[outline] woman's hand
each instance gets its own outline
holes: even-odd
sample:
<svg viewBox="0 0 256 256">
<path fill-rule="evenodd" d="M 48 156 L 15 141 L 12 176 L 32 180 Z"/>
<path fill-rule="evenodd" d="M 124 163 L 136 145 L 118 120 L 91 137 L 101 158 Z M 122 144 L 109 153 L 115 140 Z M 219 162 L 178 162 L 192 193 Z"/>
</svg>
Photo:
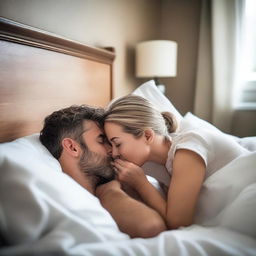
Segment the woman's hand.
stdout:
<svg viewBox="0 0 256 256">
<path fill-rule="evenodd" d="M 116 160 L 115 160 L 113 164 L 116 169 L 116 171 L 118 178 L 119 181 L 127 184 L 136 190 L 141 186 L 146 183 L 148 183 L 148 181 L 144 172 L 142 168 L 130 162 L 125 160 L 118 159 Z"/>
<path fill-rule="evenodd" d="M 126 183 L 136 191 L 139 195 L 142 201 L 148 206 L 158 212 L 163 218 L 165 221 L 166 215 L 166 200 L 162 196 L 158 190 L 149 182 L 142 168 L 132 163 L 125 160 L 118 159 L 114 161 L 114 165 L 117 171 L 118 180 L 122 183 Z"/>
</svg>

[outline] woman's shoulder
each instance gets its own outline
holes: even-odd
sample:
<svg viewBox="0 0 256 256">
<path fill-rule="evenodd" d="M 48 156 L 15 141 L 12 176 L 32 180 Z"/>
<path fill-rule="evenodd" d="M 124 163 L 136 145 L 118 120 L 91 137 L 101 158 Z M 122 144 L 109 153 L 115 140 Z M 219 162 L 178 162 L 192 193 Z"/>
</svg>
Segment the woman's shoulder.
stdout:
<svg viewBox="0 0 256 256">
<path fill-rule="evenodd" d="M 198 142 L 205 143 L 207 146 L 209 138 L 210 137 L 216 137 L 217 139 L 218 135 L 217 134 L 205 129 L 185 129 L 187 130 L 182 130 L 172 134 L 170 134 L 170 136 L 172 143 L 176 143 L 193 142 Z"/>
<path fill-rule="evenodd" d="M 195 152 L 196 153 L 206 161 L 207 156 L 209 151 L 210 151 L 211 146 L 208 142 L 207 133 L 202 132 L 195 129 L 188 129 L 190 130 L 181 131 L 171 134 L 170 135 L 171 146 L 170 147 L 166 164 L 166 168 L 170 170 L 172 165 L 172 164 L 176 151 L 180 149 L 184 149 Z"/>
</svg>

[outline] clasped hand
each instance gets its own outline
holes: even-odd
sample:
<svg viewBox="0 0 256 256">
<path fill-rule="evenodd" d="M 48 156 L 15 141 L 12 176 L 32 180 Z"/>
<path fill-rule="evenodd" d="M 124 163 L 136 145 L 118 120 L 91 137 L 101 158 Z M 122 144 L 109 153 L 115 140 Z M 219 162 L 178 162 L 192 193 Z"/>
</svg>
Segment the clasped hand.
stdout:
<svg viewBox="0 0 256 256">
<path fill-rule="evenodd" d="M 125 160 L 118 159 L 111 163 L 112 164 L 116 171 L 116 180 L 114 180 L 99 186 L 96 189 L 96 196 L 102 200 L 107 197 L 111 194 L 116 193 L 123 193 L 123 190 L 134 198 L 140 200 L 140 198 L 138 192 L 139 188 L 140 188 L 146 183 L 144 182 L 148 182 L 147 178 L 142 168 L 130 162 Z"/>
<path fill-rule="evenodd" d="M 117 177 L 118 180 L 122 183 L 124 183 L 130 186 L 134 189 L 136 190 L 146 182 L 148 182 L 145 174 L 142 168 L 128 161 L 120 159 L 117 159 L 112 163 L 116 171 Z"/>
</svg>

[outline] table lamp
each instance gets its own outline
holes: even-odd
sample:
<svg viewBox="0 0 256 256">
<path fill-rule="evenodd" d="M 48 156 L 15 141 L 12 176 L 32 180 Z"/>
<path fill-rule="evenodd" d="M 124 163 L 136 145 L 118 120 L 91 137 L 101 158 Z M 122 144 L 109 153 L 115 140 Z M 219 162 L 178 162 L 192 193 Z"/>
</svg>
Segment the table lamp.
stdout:
<svg viewBox="0 0 256 256">
<path fill-rule="evenodd" d="M 177 47 L 177 43 L 173 41 L 165 40 L 153 40 L 141 42 L 136 45 L 136 77 L 145 78 L 153 78 L 158 88 L 165 94 L 165 86 L 159 82 L 158 78 L 165 77 L 176 77 Z"/>
</svg>

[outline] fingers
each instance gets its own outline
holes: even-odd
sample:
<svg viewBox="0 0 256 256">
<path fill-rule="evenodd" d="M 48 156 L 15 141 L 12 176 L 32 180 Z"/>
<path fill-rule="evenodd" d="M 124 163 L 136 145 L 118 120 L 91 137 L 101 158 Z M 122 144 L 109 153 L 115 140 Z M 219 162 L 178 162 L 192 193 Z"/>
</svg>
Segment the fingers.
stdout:
<svg viewBox="0 0 256 256">
<path fill-rule="evenodd" d="M 114 162 L 114 163 L 120 165 L 118 166 L 123 166 L 124 167 L 126 165 L 127 161 L 119 159 L 116 159 Z"/>
<path fill-rule="evenodd" d="M 118 180 L 120 180 L 120 177 L 122 181 L 122 178 L 121 177 L 129 170 L 126 166 L 122 166 L 122 165 L 116 162 L 114 164 L 114 169 Z"/>
<path fill-rule="evenodd" d="M 115 172 L 117 173 L 124 169 L 125 168 L 129 167 L 128 166 L 127 163 L 130 163 L 126 161 L 126 162 L 123 160 L 118 159 L 111 163 L 114 168 Z"/>
<path fill-rule="evenodd" d="M 133 168 L 137 166 L 138 165 L 136 165 L 133 163 L 129 161 L 121 159 L 118 159 L 114 161 L 115 166 L 119 168 Z"/>
<path fill-rule="evenodd" d="M 130 171 L 134 170 L 138 168 L 140 168 L 140 167 L 136 165 L 131 162 L 124 160 L 119 159 L 112 162 L 113 167 L 115 168 L 115 172 L 120 174 L 120 172 L 126 171 L 130 170 Z"/>
<path fill-rule="evenodd" d="M 118 175 L 119 169 L 118 171 L 118 167 L 117 167 L 115 162 L 111 162 L 111 164 L 116 175 L 117 173 Z"/>
<path fill-rule="evenodd" d="M 113 169 L 116 175 L 116 178 L 119 182 L 120 180 L 120 175 L 122 171 L 122 167 L 116 163 L 111 163 L 113 167 Z"/>
<path fill-rule="evenodd" d="M 117 172 L 121 171 L 119 170 L 125 167 L 123 166 L 117 162 L 115 162 L 114 164 L 114 168 L 118 171 Z"/>
<path fill-rule="evenodd" d="M 118 175 L 119 171 L 117 167 L 114 166 L 113 169 L 116 175 Z"/>
</svg>

